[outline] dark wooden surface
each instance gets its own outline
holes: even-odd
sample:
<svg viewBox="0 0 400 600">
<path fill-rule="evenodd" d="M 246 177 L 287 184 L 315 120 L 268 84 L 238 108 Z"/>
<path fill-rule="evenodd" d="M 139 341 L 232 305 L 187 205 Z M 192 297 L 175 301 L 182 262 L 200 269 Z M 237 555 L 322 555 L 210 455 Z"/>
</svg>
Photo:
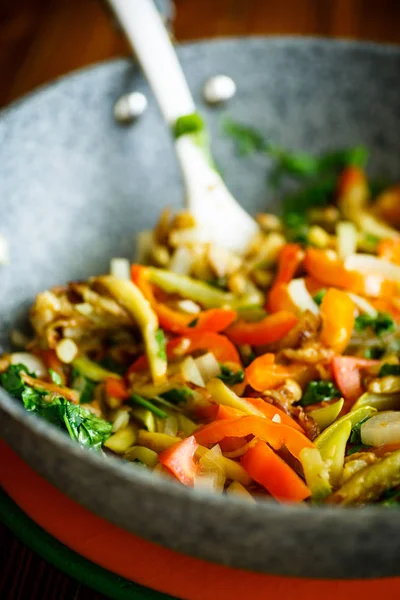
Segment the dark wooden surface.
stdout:
<svg viewBox="0 0 400 600">
<path fill-rule="evenodd" d="M 126 55 L 129 50 L 117 30 L 110 26 L 109 18 L 98 0 L 19 0 L 12 2 L 0 0 L 0 106 L 4 105 L 38 85 L 79 67 L 115 56 Z M 357 38 L 400 44 L 400 0 L 176 0 L 177 12 L 175 31 L 178 41 L 203 37 L 257 34 L 299 34 Z M 75 582 L 47 564 L 28 549 L 0 523 L 0 600 L 100 600 L 104 597 Z"/>
</svg>

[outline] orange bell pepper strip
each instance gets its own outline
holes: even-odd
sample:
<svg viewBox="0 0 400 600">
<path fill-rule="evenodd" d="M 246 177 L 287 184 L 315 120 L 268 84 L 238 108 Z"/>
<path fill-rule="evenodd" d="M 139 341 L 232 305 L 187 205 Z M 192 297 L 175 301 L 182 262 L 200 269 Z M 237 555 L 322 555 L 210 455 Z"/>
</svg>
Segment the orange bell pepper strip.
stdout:
<svg viewBox="0 0 400 600">
<path fill-rule="evenodd" d="M 66 377 L 63 368 L 63 363 L 59 359 L 54 349 L 49 349 L 40 351 L 40 355 L 47 369 L 50 369 L 57 373 L 61 379 L 62 386 L 66 384 Z"/>
<path fill-rule="evenodd" d="M 243 399 L 250 403 L 264 414 L 266 418 L 272 419 L 277 416 L 279 416 L 281 424 L 290 426 L 299 431 L 304 433 L 303 428 L 292 418 L 288 415 L 282 410 L 278 408 L 261 398 L 253 398 L 247 397 Z"/>
<path fill-rule="evenodd" d="M 197 449 L 198 445 L 194 436 L 191 436 L 162 451 L 159 455 L 159 462 L 163 465 L 182 483 L 187 486 L 193 486 L 194 482 L 194 479 L 198 469 L 197 465 L 194 460 L 194 456 Z"/>
<path fill-rule="evenodd" d="M 248 384 L 257 391 L 264 391 L 269 389 L 273 389 L 281 385 L 288 379 L 294 379 L 302 384 L 308 382 L 308 373 L 310 373 L 310 367 L 306 365 L 300 364 L 286 365 L 274 364 L 274 354 L 266 354 L 258 357 L 246 368 L 246 376 Z"/>
<path fill-rule="evenodd" d="M 334 288 L 330 288 L 324 296 L 321 304 L 320 313 L 322 320 L 322 327 L 320 337 L 321 343 L 332 349 L 340 355 L 346 348 L 349 342 L 354 328 L 355 318 L 355 304 L 347 293 Z"/>
<path fill-rule="evenodd" d="M 238 437 L 242 438 L 251 435 L 269 443 L 274 449 L 279 450 L 284 444 L 291 454 L 297 458 L 299 458 L 301 450 L 306 447 L 315 448 L 314 444 L 302 433 L 296 429 L 287 425 L 276 423 L 266 418 L 255 416 L 243 416 L 243 417 L 219 420 L 213 422 L 197 430 L 194 435 L 199 444 L 208 446 L 216 444 L 227 437 Z"/>
<path fill-rule="evenodd" d="M 396 228 L 400 228 L 400 184 L 396 184 L 381 193 L 374 203 L 373 211 L 378 214 L 378 215 L 392 226 Z"/>
<path fill-rule="evenodd" d="M 392 282 L 387 280 L 381 275 L 376 273 L 362 274 L 354 271 L 350 271 L 345 268 L 343 262 L 337 259 L 330 257 L 325 251 L 313 248 L 307 248 L 304 264 L 305 268 L 310 275 L 325 285 L 346 289 L 360 295 L 374 297 L 395 295 L 396 289 L 396 285 Z"/>
<path fill-rule="evenodd" d="M 233 363 L 241 366 L 240 357 L 234 345 L 223 335 L 211 332 L 197 332 L 192 329 L 190 334 L 179 337 L 169 341 L 166 347 L 167 359 L 171 360 L 179 358 L 198 350 L 207 350 L 213 353 L 217 360 L 222 363 Z M 148 361 L 146 356 L 142 355 L 128 368 L 126 376 L 134 372 L 139 372 L 148 368 Z"/>
<path fill-rule="evenodd" d="M 400 239 L 382 239 L 379 243 L 377 247 L 377 253 L 379 257 L 394 263 L 400 265 Z M 400 209 L 400 196 L 399 198 L 399 211 Z"/>
<path fill-rule="evenodd" d="M 224 405 L 220 405 L 219 404 L 218 409 L 214 419 L 219 420 L 229 419 L 237 417 L 245 416 L 246 413 L 238 409 L 228 406 Z"/>
<path fill-rule="evenodd" d="M 358 398 L 362 395 L 363 391 L 361 383 L 361 369 L 376 366 L 381 361 L 360 358 L 349 356 L 335 356 L 332 360 L 331 364 L 333 376 L 337 386 L 345 400 L 345 405 L 342 412 L 347 412 Z"/>
<path fill-rule="evenodd" d="M 346 205 L 348 204 L 359 209 L 367 202 L 369 194 L 369 188 L 365 172 L 360 168 L 355 166 L 351 166 L 344 169 L 338 180 L 337 191 L 337 201 L 339 205 L 342 204 L 343 208 L 346 209 Z"/>
<path fill-rule="evenodd" d="M 303 481 L 288 464 L 283 461 L 268 445 L 260 441 L 256 445 L 249 448 L 241 460 L 241 464 L 250 476 L 253 479 L 261 485 L 279 502 L 300 502 L 312 495 L 309 489 Z"/>
<path fill-rule="evenodd" d="M 123 380 L 110 377 L 106 379 L 105 385 L 105 389 L 107 396 L 117 398 L 123 400 L 129 399 L 130 394 L 126 385 Z"/>
<path fill-rule="evenodd" d="M 261 345 L 275 342 L 283 338 L 293 327 L 297 323 L 298 319 L 292 312 L 285 311 L 281 311 L 267 316 L 260 321 L 254 322 L 247 322 L 243 320 L 239 320 L 232 324 L 225 332 L 227 337 L 236 344 L 240 344 Z"/>
<path fill-rule="evenodd" d="M 284 310 L 289 311 L 296 312 L 296 308 L 289 295 L 287 289 L 287 285 L 294 277 L 305 256 L 304 250 L 297 244 L 286 244 L 282 249 L 279 255 L 278 262 L 278 267 L 277 274 L 272 287 L 268 295 L 266 305 L 266 309 L 272 312 L 276 312 Z"/>
<path fill-rule="evenodd" d="M 131 270 L 131 277 L 133 282 L 137 285 L 151 305 L 157 315 L 161 327 L 166 330 L 178 334 L 182 334 L 205 331 L 220 332 L 227 328 L 236 319 L 236 312 L 229 308 L 215 308 L 203 311 L 196 315 L 190 315 L 180 311 L 173 309 L 161 302 L 157 301 L 154 294 L 152 285 L 148 281 L 146 267 L 139 265 L 132 265 Z M 194 322 L 193 328 L 189 325 Z"/>
</svg>

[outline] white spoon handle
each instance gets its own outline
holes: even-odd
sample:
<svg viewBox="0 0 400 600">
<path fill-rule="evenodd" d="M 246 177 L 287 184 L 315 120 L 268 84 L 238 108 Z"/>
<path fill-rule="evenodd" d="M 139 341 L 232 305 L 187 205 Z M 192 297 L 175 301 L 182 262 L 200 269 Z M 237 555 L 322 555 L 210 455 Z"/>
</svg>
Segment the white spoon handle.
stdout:
<svg viewBox="0 0 400 600">
<path fill-rule="evenodd" d="M 183 73 L 168 34 L 159 13 L 152 0 L 107 0 L 110 6 L 114 12 L 132 48 L 153 91 L 165 119 L 169 125 L 173 126 L 179 117 L 195 112 L 195 105 Z"/>
</svg>

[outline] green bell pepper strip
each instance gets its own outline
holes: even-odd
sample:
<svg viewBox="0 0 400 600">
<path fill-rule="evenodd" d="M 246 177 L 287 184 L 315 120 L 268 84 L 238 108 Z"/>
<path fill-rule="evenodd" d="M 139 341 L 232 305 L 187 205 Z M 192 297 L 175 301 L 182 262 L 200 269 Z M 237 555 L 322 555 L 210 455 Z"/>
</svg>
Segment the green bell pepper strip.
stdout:
<svg viewBox="0 0 400 600">
<path fill-rule="evenodd" d="M 317 503 L 319 502 L 332 493 L 332 488 L 329 482 L 329 470 L 328 465 L 324 462 L 318 449 L 314 448 L 304 448 L 300 454 L 300 461 L 302 465 L 305 479 L 308 486 L 311 492 L 311 497 L 312 501 Z"/>
<path fill-rule="evenodd" d="M 346 505 L 357 505 L 364 504 L 376 501 L 389 488 L 400 486 L 400 450 L 397 450 L 384 457 L 380 460 L 364 468 L 357 472 L 349 479 L 334 493 L 330 496 L 326 498 L 325 502 Z"/>
<path fill-rule="evenodd" d="M 374 408 L 378 411 L 395 410 L 400 408 L 400 393 L 386 394 L 378 394 L 366 392 L 356 401 L 351 410 L 353 412 L 362 407 L 369 406 Z"/>
<path fill-rule="evenodd" d="M 333 433 L 319 449 L 321 454 L 322 459 L 327 466 L 329 473 L 329 481 L 334 488 L 338 485 L 343 469 L 346 447 L 351 432 L 352 426 L 350 421 L 347 420 L 340 423 Z"/>
<path fill-rule="evenodd" d="M 325 429 L 335 421 L 339 415 L 343 407 L 344 403 L 344 399 L 340 399 L 338 402 L 330 403 L 322 408 L 316 409 L 307 413 L 310 417 L 314 419 L 318 425 L 321 431 Z"/>
<path fill-rule="evenodd" d="M 108 378 L 121 379 L 121 376 L 113 372 L 107 370 L 102 367 L 85 356 L 81 355 L 73 360 L 72 365 L 82 376 L 90 380 L 95 382 L 99 382 L 107 380 Z"/>
<path fill-rule="evenodd" d="M 371 416 L 377 412 L 375 408 L 368 406 L 360 407 L 360 408 L 345 415 L 333 423 L 327 428 L 316 438 L 315 443 L 316 447 L 321 451 L 332 435 L 334 435 L 336 428 L 339 428 L 344 421 L 348 421 L 351 423 L 351 427 L 353 427 L 366 418 Z"/>
</svg>

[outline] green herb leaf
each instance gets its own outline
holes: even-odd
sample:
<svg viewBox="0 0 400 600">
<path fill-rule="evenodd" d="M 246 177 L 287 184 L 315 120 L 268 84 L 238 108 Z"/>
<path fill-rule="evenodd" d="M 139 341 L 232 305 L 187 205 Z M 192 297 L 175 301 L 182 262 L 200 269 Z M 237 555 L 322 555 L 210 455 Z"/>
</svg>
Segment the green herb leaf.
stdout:
<svg viewBox="0 0 400 600">
<path fill-rule="evenodd" d="M 198 324 L 198 318 L 196 318 L 192 320 L 188 325 L 188 327 L 193 328 Z"/>
<path fill-rule="evenodd" d="M 379 346 L 373 346 L 369 348 L 367 348 L 364 352 L 364 356 L 369 359 L 374 359 L 376 360 L 382 358 L 382 357 L 385 353 L 385 349 L 383 347 Z"/>
<path fill-rule="evenodd" d="M 71 438 L 76 441 L 81 445 L 98 451 L 111 434 L 112 424 L 94 415 L 82 407 L 71 403 L 60 397 L 60 401 L 63 411 L 63 420 L 66 428 L 69 433 Z"/>
<path fill-rule="evenodd" d="M 235 371 L 226 366 L 221 364 L 220 366 L 221 370 L 221 374 L 218 376 L 223 382 L 229 386 L 232 386 L 239 383 L 243 383 L 245 375 L 242 369 Z"/>
<path fill-rule="evenodd" d="M 53 383 L 59 386 L 62 386 L 63 384 L 62 378 L 61 377 L 57 372 L 52 369 L 49 369 L 49 373 L 52 381 Z"/>
<path fill-rule="evenodd" d="M 313 298 L 314 302 L 318 305 L 321 305 L 323 298 L 325 295 L 327 290 L 323 289 L 321 289 L 315 294 Z"/>
<path fill-rule="evenodd" d="M 384 492 L 379 503 L 384 506 L 394 507 L 398 507 L 400 503 L 400 488 L 390 488 Z"/>
<path fill-rule="evenodd" d="M 366 451 L 371 447 L 369 446 L 367 446 L 361 443 L 359 444 L 357 444 L 349 448 L 346 453 L 346 456 L 350 456 L 351 455 L 359 452 Z"/>
<path fill-rule="evenodd" d="M 189 398 L 193 397 L 193 392 L 188 386 L 184 386 L 180 388 L 175 388 L 166 392 L 160 396 L 172 404 L 178 404 L 187 402 Z"/>
<path fill-rule="evenodd" d="M 94 393 L 97 383 L 87 378 L 82 375 L 74 368 L 72 376 L 72 381 L 71 388 L 79 392 L 79 400 L 80 404 L 84 404 L 91 403 L 93 399 Z"/>
<path fill-rule="evenodd" d="M 392 364 L 387 363 L 383 364 L 379 372 L 379 377 L 382 377 L 390 375 L 399 376 L 400 374 L 400 364 Z"/>
<path fill-rule="evenodd" d="M 155 336 L 158 347 L 159 348 L 158 355 L 159 358 L 165 361 L 167 360 L 166 349 L 166 344 L 165 337 L 164 333 L 162 329 L 158 329 L 156 332 Z"/>
<path fill-rule="evenodd" d="M 155 405 L 150 401 L 136 394 L 133 394 L 129 397 L 132 403 L 143 407 L 147 409 L 160 418 L 167 418 L 168 414 L 164 411 Z"/>
<path fill-rule="evenodd" d="M 268 147 L 268 145 L 262 134 L 254 128 L 235 122 L 228 118 L 226 118 L 223 124 L 224 133 L 231 137 L 235 143 L 236 150 L 239 155 L 244 156 L 263 151 Z"/>
<path fill-rule="evenodd" d="M 307 406 L 313 404 L 318 403 L 340 397 L 341 395 L 339 391 L 333 383 L 328 381 L 310 381 L 300 401 L 295 404 L 302 406 Z"/>
<path fill-rule="evenodd" d="M 1 374 L 0 382 L 1 380 L 1 386 L 12 396 L 19 399 L 22 399 L 22 394 L 26 387 L 26 385 L 21 378 L 20 373 L 22 370 L 32 376 L 34 376 L 29 373 L 27 368 L 22 364 L 15 365 L 10 365 L 8 370 Z"/>
<path fill-rule="evenodd" d="M 183 135 L 195 133 L 203 131 L 205 127 L 204 122 L 201 116 L 196 112 L 191 114 L 182 116 L 178 118 L 173 129 L 174 137 L 177 139 Z"/>
<path fill-rule="evenodd" d="M 98 364 L 103 368 L 107 370 L 122 376 L 124 375 L 127 369 L 127 367 L 119 362 L 113 359 L 110 355 L 106 355 L 102 360 L 98 361 Z"/>
<path fill-rule="evenodd" d="M 355 319 L 355 330 L 358 332 L 364 331 L 368 327 L 372 328 L 374 332 L 378 335 L 395 331 L 396 327 L 393 318 L 388 314 L 379 312 L 376 318 L 366 314 L 360 315 Z"/>
<path fill-rule="evenodd" d="M 361 426 L 371 417 L 369 416 L 364 418 L 364 419 L 360 421 L 352 428 L 351 433 L 349 439 L 350 444 L 362 445 L 361 434 Z"/>
<path fill-rule="evenodd" d="M 218 277 L 208 280 L 207 281 L 208 285 L 212 285 L 211 286 L 224 291 L 227 289 L 228 282 L 226 277 Z"/>
</svg>

